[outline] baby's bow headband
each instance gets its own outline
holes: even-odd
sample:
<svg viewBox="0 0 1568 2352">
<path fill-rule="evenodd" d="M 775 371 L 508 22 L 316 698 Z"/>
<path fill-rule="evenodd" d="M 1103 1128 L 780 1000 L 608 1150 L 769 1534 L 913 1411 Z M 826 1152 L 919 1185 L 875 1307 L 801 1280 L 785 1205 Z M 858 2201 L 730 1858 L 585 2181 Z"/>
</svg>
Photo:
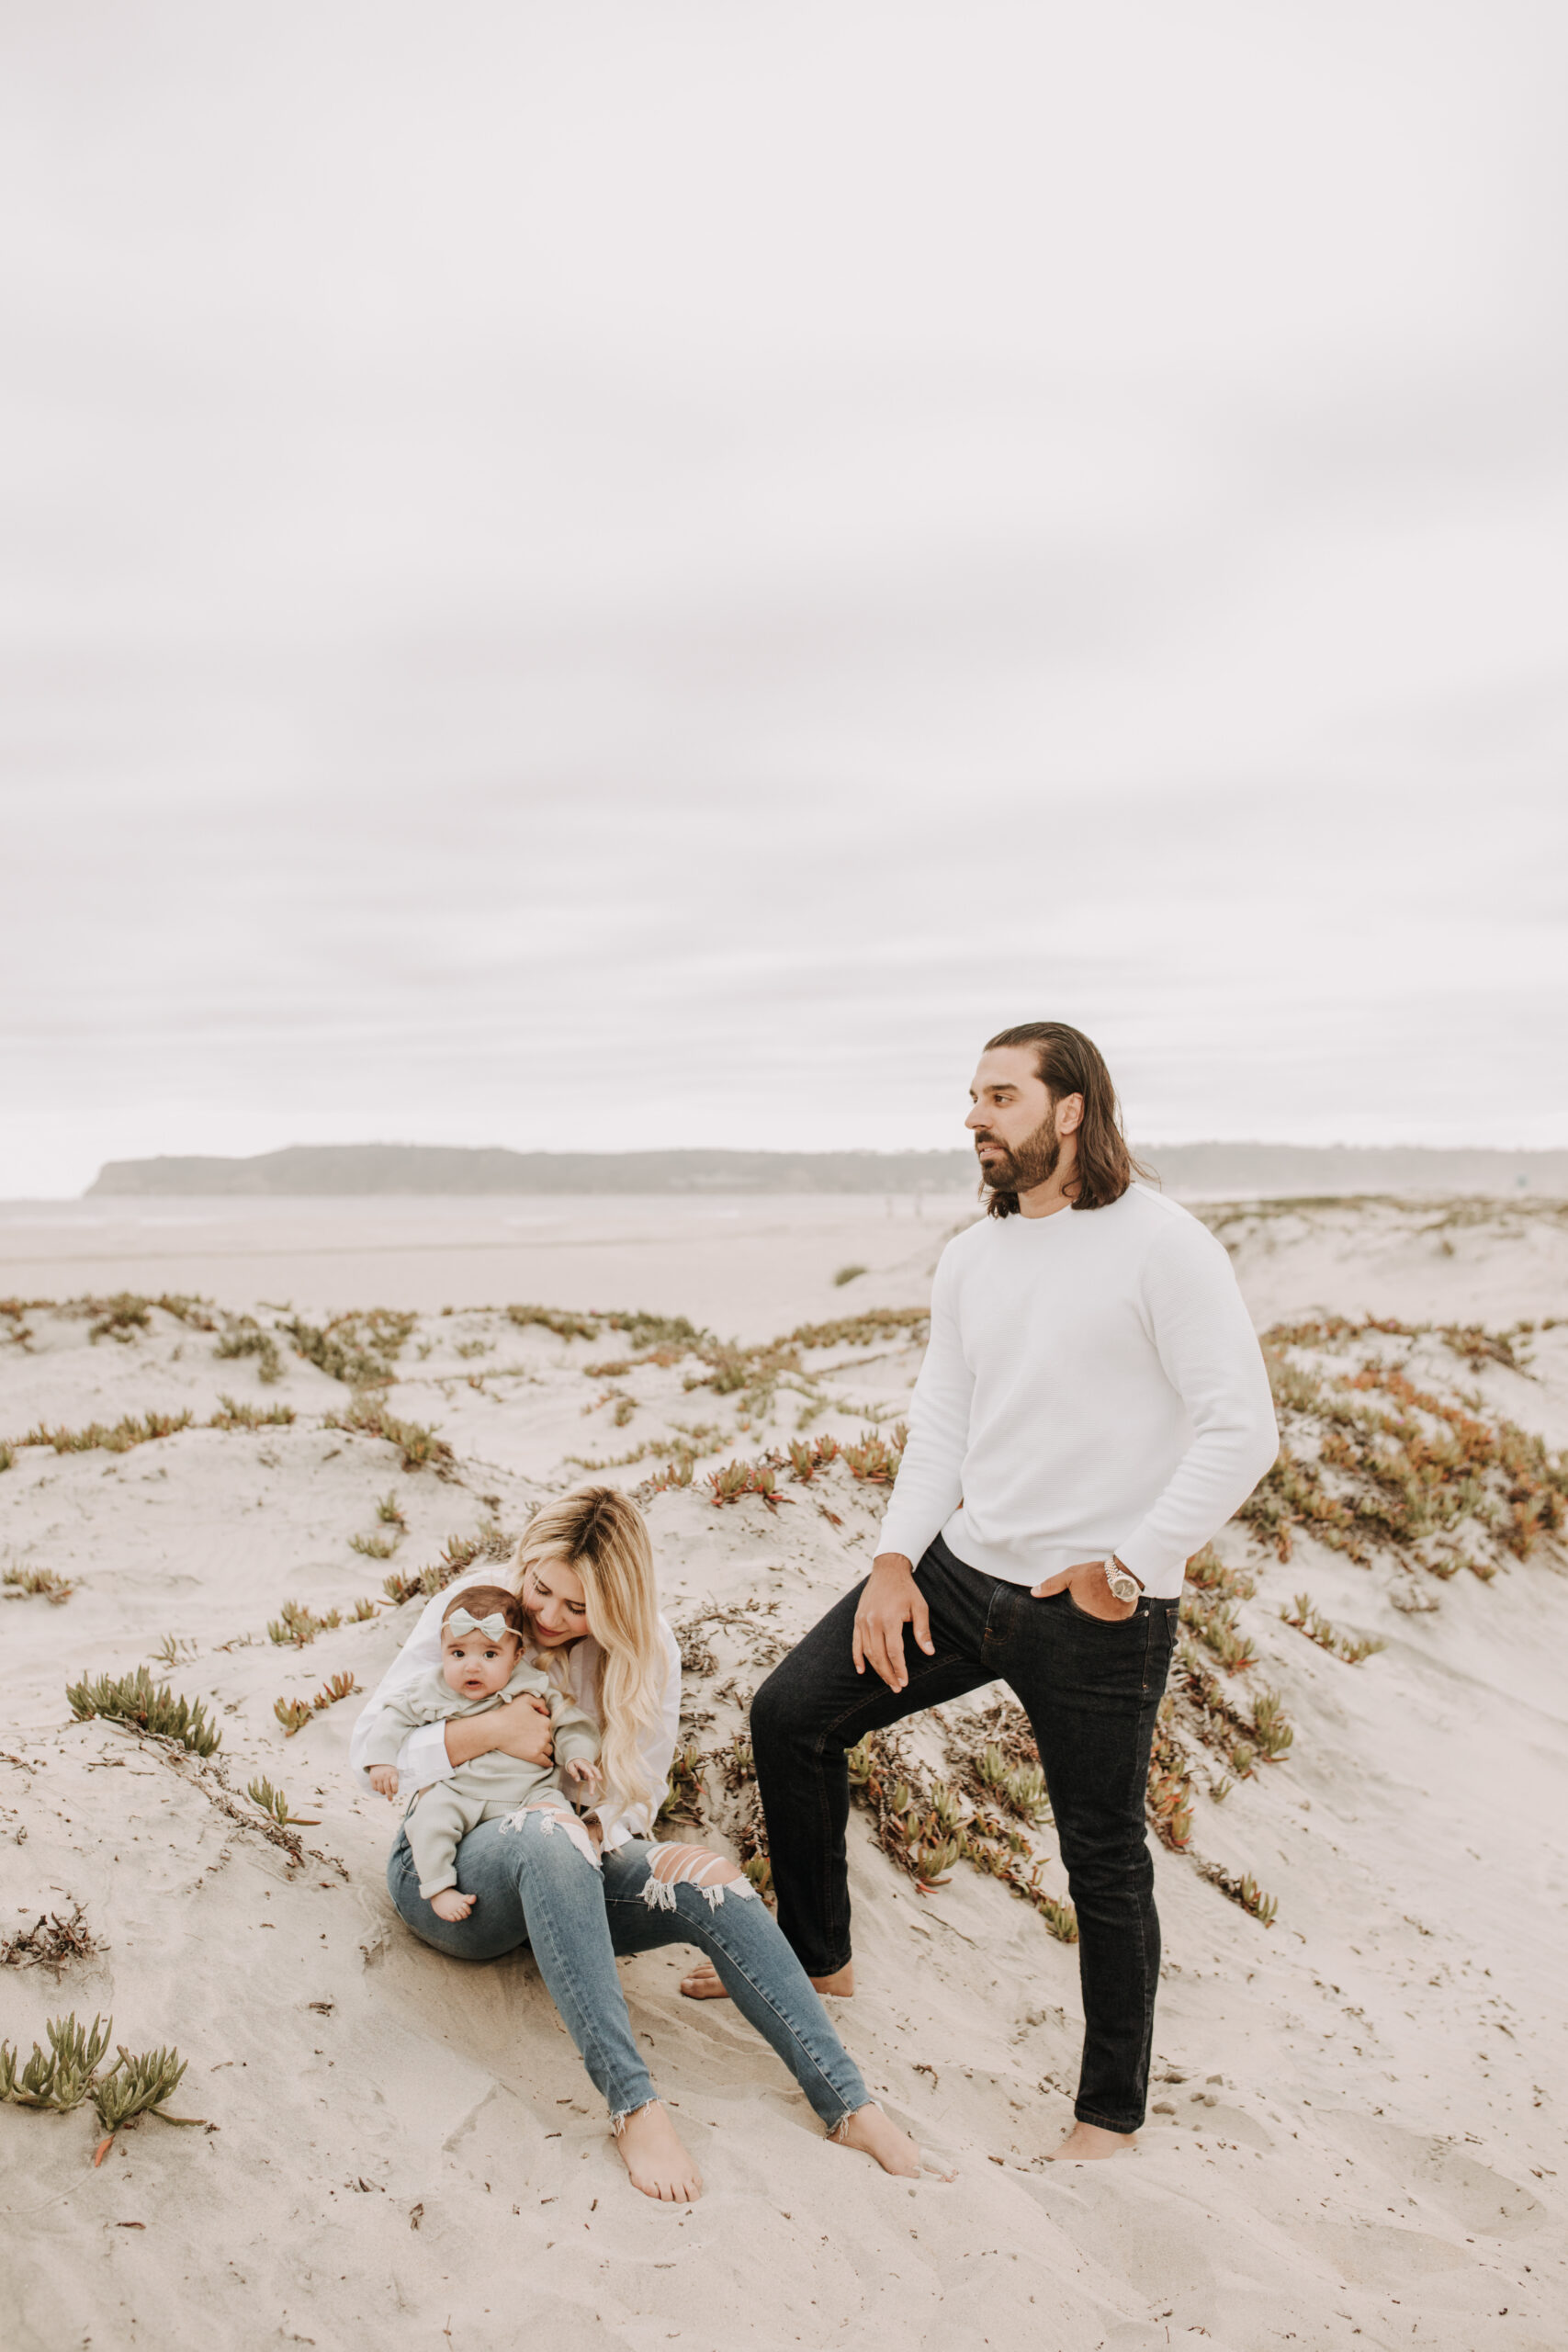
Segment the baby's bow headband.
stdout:
<svg viewBox="0 0 1568 2352">
<path fill-rule="evenodd" d="M 498 1642 L 512 1630 L 501 1611 L 494 1611 L 481 1619 L 475 1619 L 466 1607 L 458 1606 L 446 1622 L 448 1628 L 458 1636 L 472 1633 L 480 1633 L 489 1640 Z"/>
</svg>

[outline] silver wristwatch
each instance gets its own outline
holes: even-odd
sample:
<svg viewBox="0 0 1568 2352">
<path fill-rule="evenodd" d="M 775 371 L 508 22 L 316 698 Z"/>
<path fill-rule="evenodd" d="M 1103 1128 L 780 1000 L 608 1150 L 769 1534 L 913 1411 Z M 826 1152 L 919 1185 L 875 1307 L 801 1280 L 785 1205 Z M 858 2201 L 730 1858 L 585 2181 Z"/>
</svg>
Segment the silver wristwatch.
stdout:
<svg viewBox="0 0 1568 2352">
<path fill-rule="evenodd" d="M 1103 1564 L 1108 1585 L 1112 1597 L 1122 1603 L 1134 1602 L 1142 1594 L 1143 1588 L 1138 1579 L 1119 1562 L 1115 1554 L 1105 1555 Z"/>
</svg>

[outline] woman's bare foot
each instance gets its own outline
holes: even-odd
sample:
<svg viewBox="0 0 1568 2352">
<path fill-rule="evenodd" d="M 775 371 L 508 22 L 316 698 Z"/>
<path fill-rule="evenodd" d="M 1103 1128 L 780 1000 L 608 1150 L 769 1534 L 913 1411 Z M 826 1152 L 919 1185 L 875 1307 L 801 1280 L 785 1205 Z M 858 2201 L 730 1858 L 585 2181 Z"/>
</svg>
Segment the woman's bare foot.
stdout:
<svg viewBox="0 0 1568 2352">
<path fill-rule="evenodd" d="M 474 1906 L 477 1898 L 474 1894 L 462 1893 L 456 1886 L 440 1890 L 430 1898 L 431 1907 L 438 1917 L 450 1923 L 457 1923 L 466 1919 Z"/>
<path fill-rule="evenodd" d="M 694 1999 L 728 1998 L 727 1988 L 711 1962 L 705 1960 L 696 1963 L 681 1981 L 680 1989 L 683 1996 Z M 819 1993 L 849 1998 L 855 1993 L 852 1962 L 829 1975 L 810 1978 L 811 1983 Z"/>
<path fill-rule="evenodd" d="M 1055 2162 L 1090 2162 L 1114 2158 L 1136 2153 L 1135 2135 L 1117 2133 L 1086 2121 L 1077 2121 L 1066 2139 L 1049 2160 Z"/>
<path fill-rule="evenodd" d="M 646 2195 L 660 2201 L 692 2203 L 703 2193 L 702 2177 L 660 2102 L 654 2100 L 626 2118 L 615 2140 L 634 2187 Z"/>
<path fill-rule="evenodd" d="M 851 2116 L 830 2137 L 833 2144 L 854 2148 L 869 2155 L 892 2176 L 916 2178 L 924 2171 L 933 2172 L 946 2180 L 955 2177 L 954 2171 L 931 2155 L 897 2127 L 874 2104 L 868 2104 Z"/>
</svg>

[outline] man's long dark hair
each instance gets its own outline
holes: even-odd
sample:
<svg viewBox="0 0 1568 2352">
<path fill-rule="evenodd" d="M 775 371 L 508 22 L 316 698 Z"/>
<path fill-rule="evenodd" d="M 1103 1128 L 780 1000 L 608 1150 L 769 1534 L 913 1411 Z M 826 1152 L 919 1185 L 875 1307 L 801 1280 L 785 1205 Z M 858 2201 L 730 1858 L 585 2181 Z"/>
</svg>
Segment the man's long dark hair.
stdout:
<svg viewBox="0 0 1568 2352">
<path fill-rule="evenodd" d="M 1073 1210 L 1092 1210 L 1119 1201 L 1135 1177 L 1149 1173 L 1133 1157 L 1122 1134 L 1119 1103 L 1107 1065 L 1093 1042 L 1077 1030 L 1063 1023 L 1039 1022 L 1011 1026 L 989 1039 L 985 1049 L 1027 1047 L 1035 1053 L 1037 1073 L 1048 1091 L 1053 1115 L 1058 1101 L 1075 1093 L 1083 1096 L 1084 1114 L 1077 1134 L 1077 1173 L 1070 1191 Z M 992 1189 L 986 1202 L 989 1216 L 1005 1217 L 1020 1213 L 1018 1193 Z"/>
</svg>

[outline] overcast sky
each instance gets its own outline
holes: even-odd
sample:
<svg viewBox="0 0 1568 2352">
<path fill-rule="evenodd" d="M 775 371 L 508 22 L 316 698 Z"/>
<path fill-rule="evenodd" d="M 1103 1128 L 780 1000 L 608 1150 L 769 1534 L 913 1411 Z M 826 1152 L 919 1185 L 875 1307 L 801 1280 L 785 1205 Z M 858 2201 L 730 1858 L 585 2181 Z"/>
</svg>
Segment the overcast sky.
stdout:
<svg viewBox="0 0 1568 2352">
<path fill-rule="evenodd" d="M 243 6 L 17 1 L 0 10 L 0 1195 L 75 1193 L 107 1157 L 382 1138 L 564 1148 L 936 1146 L 955 1142 L 976 1047 L 1004 1022 L 1062 1016 L 1102 1044 L 1140 1136 L 1565 1144 L 1568 505 L 1568 17 L 1560 6 L 1375 0 L 747 6 L 739 0 Z"/>
</svg>

